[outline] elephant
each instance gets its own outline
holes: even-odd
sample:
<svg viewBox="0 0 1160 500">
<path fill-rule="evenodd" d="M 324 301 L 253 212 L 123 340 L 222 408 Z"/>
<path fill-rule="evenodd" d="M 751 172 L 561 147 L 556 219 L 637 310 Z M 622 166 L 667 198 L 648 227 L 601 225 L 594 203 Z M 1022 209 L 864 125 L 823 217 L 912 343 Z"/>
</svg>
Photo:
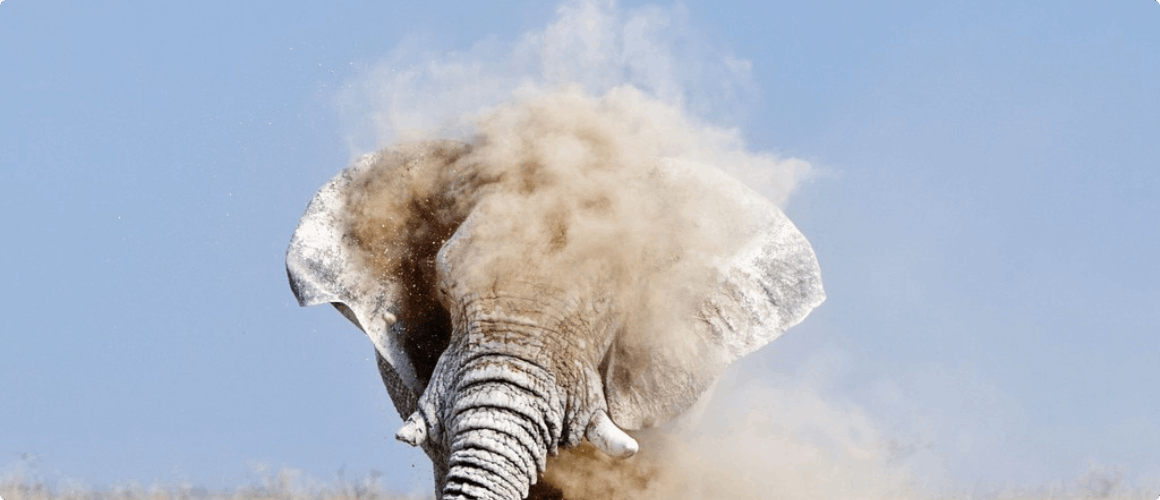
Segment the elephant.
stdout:
<svg viewBox="0 0 1160 500">
<path fill-rule="evenodd" d="M 825 299 L 818 262 L 808 240 L 772 202 L 721 171 L 701 163 L 611 147 L 595 132 L 582 130 L 553 152 L 512 153 L 520 148 L 534 150 L 538 143 L 483 136 L 472 140 L 428 140 L 403 143 L 361 157 L 322 187 L 310 202 L 293 235 L 285 260 L 290 284 L 301 307 L 329 303 L 371 339 L 383 382 L 403 423 L 395 438 L 425 451 L 432 461 L 436 494 L 444 499 L 521 499 L 564 495 L 542 480 L 552 457 L 584 445 L 616 460 L 628 460 L 641 446 L 633 434 L 665 425 L 691 412 L 729 363 L 764 346 L 801 321 Z"/>
</svg>

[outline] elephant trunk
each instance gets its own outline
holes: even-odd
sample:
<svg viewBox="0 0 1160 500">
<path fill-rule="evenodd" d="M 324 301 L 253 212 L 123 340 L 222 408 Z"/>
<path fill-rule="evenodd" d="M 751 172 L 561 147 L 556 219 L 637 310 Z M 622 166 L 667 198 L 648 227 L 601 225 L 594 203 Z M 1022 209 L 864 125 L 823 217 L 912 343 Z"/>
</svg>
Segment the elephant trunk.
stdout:
<svg viewBox="0 0 1160 500">
<path fill-rule="evenodd" d="M 547 455 L 554 452 L 560 440 L 563 414 L 553 379 L 546 370 L 525 360 L 501 355 L 491 355 L 478 358 L 469 363 L 456 384 L 450 418 L 448 450 L 450 454 L 442 495 L 443 500 L 458 499 L 518 500 L 524 498 L 545 468 Z"/>
</svg>

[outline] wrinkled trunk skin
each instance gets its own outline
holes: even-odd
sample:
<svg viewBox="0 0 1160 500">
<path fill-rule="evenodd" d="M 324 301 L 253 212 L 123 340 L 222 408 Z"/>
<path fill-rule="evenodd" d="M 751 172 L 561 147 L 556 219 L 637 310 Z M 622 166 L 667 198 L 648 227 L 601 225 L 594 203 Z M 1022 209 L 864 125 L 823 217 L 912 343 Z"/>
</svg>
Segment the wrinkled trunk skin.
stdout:
<svg viewBox="0 0 1160 500">
<path fill-rule="evenodd" d="M 561 434 L 562 415 L 554 379 L 548 371 L 528 361 L 502 354 L 483 354 L 471 359 L 450 383 L 440 411 L 446 432 L 440 452 L 446 457 L 446 473 L 442 483 L 442 499 L 518 500 L 526 498 L 544 469 L 548 453 L 554 453 Z"/>
<path fill-rule="evenodd" d="M 443 499 L 475 498 L 480 499 L 521 499 L 526 497 L 531 485 L 543 468 L 537 464 L 546 454 L 541 443 L 537 443 L 534 436 L 525 429 L 528 423 L 524 418 L 484 408 L 466 412 L 460 418 L 460 430 L 452 439 L 448 473 L 443 491 Z"/>
</svg>

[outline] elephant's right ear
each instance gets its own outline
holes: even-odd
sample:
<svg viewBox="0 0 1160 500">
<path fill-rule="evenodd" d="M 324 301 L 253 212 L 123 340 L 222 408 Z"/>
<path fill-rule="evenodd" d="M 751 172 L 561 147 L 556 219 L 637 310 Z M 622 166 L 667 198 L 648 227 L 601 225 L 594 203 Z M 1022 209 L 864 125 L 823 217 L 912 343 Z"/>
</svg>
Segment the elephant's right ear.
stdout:
<svg viewBox="0 0 1160 500">
<path fill-rule="evenodd" d="M 414 412 L 439 357 L 449 341 L 451 326 L 447 313 L 439 303 L 433 260 L 443 242 L 454 232 L 470 208 L 474 186 L 463 185 L 473 177 L 457 172 L 457 163 L 471 148 L 459 142 L 443 141 L 407 145 L 364 156 L 327 183 L 314 197 L 299 223 L 287 251 L 286 264 L 290 285 L 301 306 L 330 303 L 369 337 L 378 352 L 380 371 L 394 403 L 403 419 Z"/>
<path fill-rule="evenodd" d="M 689 223 L 691 227 L 715 228 L 724 237 L 707 286 L 696 288 L 689 301 L 663 308 L 671 321 L 663 323 L 666 332 L 619 336 L 602 362 L 610 417 L 623 428 L 636 429 L 658 426 L 683 414 L 697 403 L 729 364 L 772 341 L 798 323 L 825 300 L 819 266 L 809 241 L 779 209 L 764 197 L 720 171 L 685 161 L 669 160 L 658 169 L 658 189 L 668 193 L 695 193 L 699 210 Z"/>
</svg>

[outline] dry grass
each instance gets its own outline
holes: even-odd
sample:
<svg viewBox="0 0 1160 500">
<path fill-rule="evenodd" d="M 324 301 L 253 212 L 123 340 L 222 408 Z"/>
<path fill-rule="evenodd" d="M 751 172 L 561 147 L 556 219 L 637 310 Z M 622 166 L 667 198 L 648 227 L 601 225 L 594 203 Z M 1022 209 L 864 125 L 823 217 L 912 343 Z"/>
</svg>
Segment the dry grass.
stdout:
<svg viewBox="0 0 1160 500">
<path fill-rule="evenodd" d="M 47 484 L 38 477 L 30 477 L 20 470 L 0 476 L 0 497 L 4 500 L 350 500 L 413 500 L 419 497 L 388 491 L 380 485 L 377 474 L 362 480 L 351 482 L 341 479 L 333 484 L 323 484 L 308 478 L 304 479 L 299 471 L 287 468 L 271 475 L 260 465 L 257 470 L 261 478 L 257 484 L 243 486 L 231 491 L 215 491 L 189 484 L 144 486 L 134 483 L 106 489 L 94 489 L 80 483 L 70 482 L 54 485 Z"/>
<path fill-rule="evenodd" d="M 348 482 L 341 479 L 335 484 L 320 484 L 312 480 L 303 480 L 301 473 L 289 468 L 271 475 L 258 466 L 261 477 L 258 484 L 240 487 L 233 491 L 213 491 L 187 484 L 177 485 L 154 485 L 147 487 L 136 484 L 105 489 L 93 489 L 81 484 L 72 482 L 51 486 L 39 479 L 27 477 L 19 471 L 0 476 L 0 496 L 5 500 L 356 500 L 411 500 L 430 497 L 401 494 L 387 491 L 380 486 L 377 475 L 355 482 Z M 944 500 L 991 499 L 1016 500 L 1154 500 L 1160 492 L 1153 488 L 1134 487 L 1126 482 L 1120 472 L 1106 470 L 1095 470 L 1072 481 L 1030 488 L 998 487 L 980 484 L 971 491 L 929 496 L 924 495 L 904 494 L 905 498 L 926 498 Z M 780 498 L 776 493 L 771 493 L 769 498 Z"/>
</svg>

